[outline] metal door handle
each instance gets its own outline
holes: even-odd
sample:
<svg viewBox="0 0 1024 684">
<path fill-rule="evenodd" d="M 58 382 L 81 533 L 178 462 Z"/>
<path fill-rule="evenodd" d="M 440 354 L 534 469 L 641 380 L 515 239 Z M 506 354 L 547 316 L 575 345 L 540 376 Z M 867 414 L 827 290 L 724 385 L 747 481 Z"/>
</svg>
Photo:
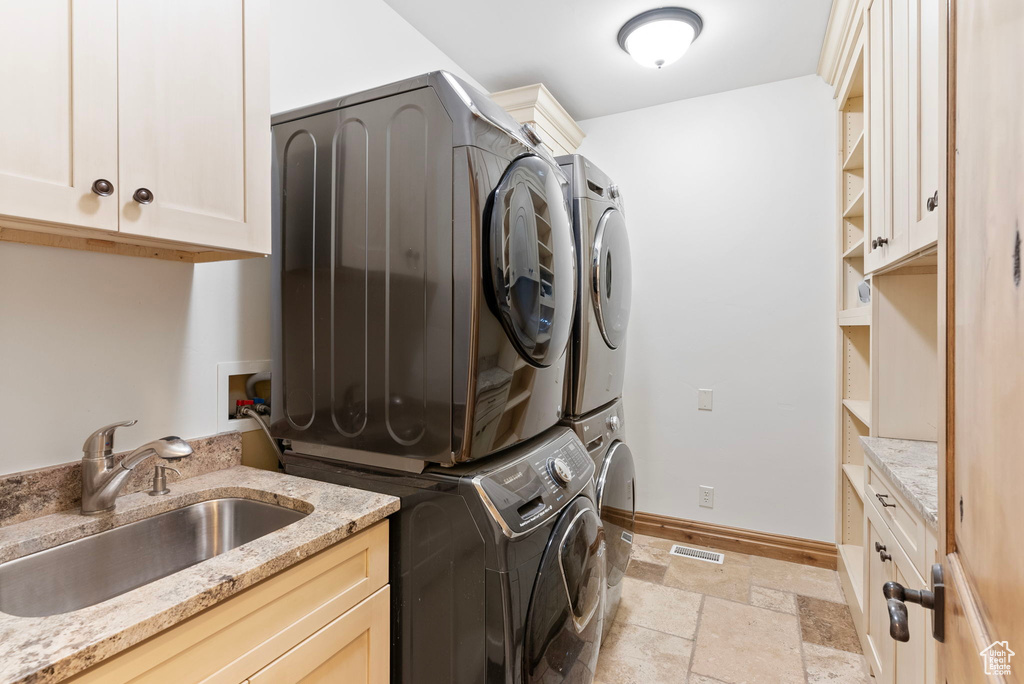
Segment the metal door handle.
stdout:
<svg viewBox="0 0 1024 684">
<path fill-rule="evenodd" d="M 919 590 L 907 589 L 895 581 L 886 582 L 881 589 L 887 601 L 887 606 L 890 622 L 890 636 L 897 641 L 906 642 L 910 639 L 908 616 L 906 603 L 916 603 L 927 609 L 934 611 L 933 620 L 933 637 L 940 642 L 944 642 L 944 609 L 945 603 L 943 573 L 941 564 L 932 565 L 931 590 Z"/>
<path fill-rule="evenodd" d="M 154 199 L 154 194 L 148 189 L 143 187 L 136 190 L 133 195 L 133 200 L 140 204 L 146 205 L 151 203 Z"/>
<path fill-rule="evenodd" d="M 935 191 L 934 195 L 926 200 L 926 207 L 929 212 L 933 211 L 937 208 L 938 204 L 938 191 Z"/>
<path fill-rule="evenodd" d="M 880 502 L 883 508 L 888 507 L 896 507 L 896 504 L 891 504 L 886 501 L 889 495 L 885 494 L 876 493 L 875 496 Z"/>
<path fill-rule="evenodd" d="M 111 195 L 114 189 L 113 184 L 108 180 L 102 178 L 95 180 L 91 187 L 92 192 L 99 196 L 105 197 Z"/>
</svg>

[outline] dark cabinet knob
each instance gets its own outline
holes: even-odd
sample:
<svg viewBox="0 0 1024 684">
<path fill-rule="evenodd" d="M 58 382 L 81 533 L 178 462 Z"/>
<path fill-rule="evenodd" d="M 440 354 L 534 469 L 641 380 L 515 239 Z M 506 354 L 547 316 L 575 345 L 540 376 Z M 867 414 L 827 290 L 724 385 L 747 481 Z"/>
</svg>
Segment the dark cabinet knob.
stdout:
<svg viewBox="0 0 1024 684">
<path fill-rule="evenodd" d="M 151 204 L 154 198 L 153 192 L 146 188 L 138 188 L 133 195 L 133 200 L 140 204 Z"/>
<path fill-rule="evenodd" d="M 926 207 L 929 212 L 935 211 L 938 205 L 938 191 L 935 191 L 934 195 L 926 200 Z"/>
<path fill-rule="evenodd" d="M 114 187 L 112 183 L 108 180 L 100 178 L 94 181 L 91 187 L 92 192 L 99 196 L 105 197 L 109 196 L 113 193 Z"/>
<path fill-rule="evenodd" d="M 888 238 L 878 238 L 878 245 L 879 247 L 888 243 Z"/>
<path fill-rule="evenodd" d="M 878 245 L 878 239 L 876 238 L 871 241 L 871 245 L 873 249 L 877 249 Z"/>
<path fill-rule="evenodd" d="M 876 541 L 874 545 L 875 551 L 877 552 L 884 551 L 886 550 L 886 546 Z"/>
</svg>

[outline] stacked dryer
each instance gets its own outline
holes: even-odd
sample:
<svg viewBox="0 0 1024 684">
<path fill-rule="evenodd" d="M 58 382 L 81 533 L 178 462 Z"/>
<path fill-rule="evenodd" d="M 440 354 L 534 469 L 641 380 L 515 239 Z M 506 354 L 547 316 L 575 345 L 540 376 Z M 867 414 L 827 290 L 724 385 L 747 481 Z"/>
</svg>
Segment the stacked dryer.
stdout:
<svg viewBox="0 0 1024 684">
<path fill-rule="evenodd" d="M 580 155 L 567 155 L 556 160 L 570 182 L 569 191 L 580 281 L 577 290 L 577 303 L 571 345 L 571 359 L 567 373 L 566 422 L 580 437 L 594 461 L 598 509 L 605 526 L 607 545 L 607 590 L 604 630 L 610 629 L 619 603 L 623 580 L 630 556 L 634 526 L 635 504 L 634 468 L 632 454 L 624 442 L 624 412 L 621 398 L 625 365 L 625 341 L 630 311 L 631 285 L 630 252 L 622 202 L 616 184 L 589 160 Z"/>
</svg>

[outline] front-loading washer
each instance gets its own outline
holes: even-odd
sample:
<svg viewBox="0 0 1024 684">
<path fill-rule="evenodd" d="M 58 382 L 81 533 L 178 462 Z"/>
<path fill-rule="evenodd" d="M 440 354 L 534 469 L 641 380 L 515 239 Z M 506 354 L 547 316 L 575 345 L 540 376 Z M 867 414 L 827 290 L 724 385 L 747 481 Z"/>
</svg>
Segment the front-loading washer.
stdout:
<svg viewBox="0 0 1024 684">
<path fill-rule="evenodd" d="M 290 441 L 294 451 L 398 469 L 422 470 L 427 463 L 454 464 L 482 458 L 539 434 L 557 423 L 564 413 L 564 379 L 576 299 L 576 258 L 564 176 L 550 154 L 533 142 L 532 135 L 489 98 L 449 73 L 432 73 L 276 115 L 273 119 L 272 435 Z"/>
<path fill-rule="evenodd" d="M 568 155 L 557 158 L 561 169 L 570 180 L 569 187 L 580 282 L 577 291 L 577 305 L 571 345 L 571 359 L 567 385 L 567 416 L 573 418 L 586 415 L 621 397 L 625 370 L 626 339 L 631 305 L 631 258 L 622 199 L 617 185 L 589 159 L 580 155 Z"/>
<path fill-rule="evenodd" d="M 625 427 L 623 403 L 620 398 L 582 418 L 570 420 L 566 423 L 579 436 L 595 465 L 595 491 L 599 514 L 604 525 L 607 546 L 606 561 L 607 585 L 604 628 L 606 635 L 614 620 L 621 600 L 622 584 L 630 560 L 635 526 L 636 497 L 635 490 L 635 467 L 632 453 L 625 441 Z"/>
<path fill-rule="evenodd" d="M 390 576 L 392 604 L 392 682 L 403 684 L 528 684 L 591 683 L 603 634 L 605 579 L 605 538 L 595 499 L 594 464 L 574 432 L 558 426 L 529 441 L 481 461 L 448 468 L 432 466 L 422 473 L 408 473 L 288 452 L 283 457 L 286 473 L 398 496 L 402 507 L 390 519 Z"/>
</svg>

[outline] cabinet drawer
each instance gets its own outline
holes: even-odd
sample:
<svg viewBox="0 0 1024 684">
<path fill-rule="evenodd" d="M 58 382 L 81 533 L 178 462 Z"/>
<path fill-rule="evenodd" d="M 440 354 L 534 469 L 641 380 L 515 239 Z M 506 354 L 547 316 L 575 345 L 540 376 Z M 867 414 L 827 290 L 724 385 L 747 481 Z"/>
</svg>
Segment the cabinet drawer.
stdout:
<svg viewBox="0 0 1024 684">
<path fill-rule="evenodd" d="M 309 684 L 335 682 L 350 684 L 387 684 L 389 677 L 390 651 L 389 616 L 390 612 L 389 587 L 385 586 L 372 596 L 326 626 L 250 678 L 249 684 Z"/>
<path fill-rule="evenodd" d="M 337 618 L 385 585 L 388 579 L 388 524 L 386 520 L 359 534 L 315 555 L 288 569 L 94 667 L 66 681 L 83 684 L 194 682 L 238 684 Z"/>
<path fill-rule="evenodd" d="M 871 504 L 880 514 L 882 519 L 897 541 L 903 548 L 917 570 L 922 576 L 927 574 L 927 565 L 925 548 L 926 530 L 923 520 L 909 506 L 882 475 L 869 464 L 866 476 L 866 494 Z"/>
</svg>

